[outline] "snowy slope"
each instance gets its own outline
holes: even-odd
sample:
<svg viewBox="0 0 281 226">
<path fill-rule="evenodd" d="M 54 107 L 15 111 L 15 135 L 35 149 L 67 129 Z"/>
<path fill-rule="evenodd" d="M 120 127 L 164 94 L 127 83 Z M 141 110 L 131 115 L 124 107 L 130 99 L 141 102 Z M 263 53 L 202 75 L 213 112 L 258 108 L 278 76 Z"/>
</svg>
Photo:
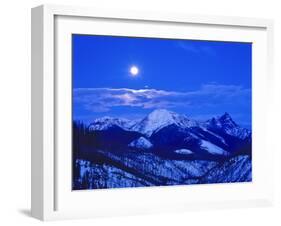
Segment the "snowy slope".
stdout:
<svg viewBox="0 0 281 226">
<path fill-rule="evenodd" d="M 211 170 L 202 178 L 200 182 L 205 183 L 216 183 L 237 182 L 245 182 L 252 181 L 252 162 L 249 156 L 243 155 L 239 156 L 237 156 L 230 159 L 221 164 L 218 165 Z"/>
<path fill-rule="evenodd" d="M 208 141 L 204 140 L 201 140 L 201 147 L 209 153 L 215 155 L 228 155 L 228 152 L 221 148 L 213 144 Z"/>
<path fill-rule="evenodd" d="M 189 155 L 194 153 L 190 150 L 188 149 L 187 149 L 178 149 L 174 151 L 174 152 L 178 154 L 182 154 Z"/>
<path fill-rule="evenodd" d="M 143 137 L 141 137 L 131 142 L 128 146 L 133 148 L 142 149 L 140 150 L 149 149 L 153 147 L 153 144 L 147 139 Z"/>
<path fill-rule="evenodd" d="M 252 180 L 252 174 L 251 159 L 247 156 L 237 156 L 229 159 L 222 163 L 214 161 L 198 160 L 175 160 L 163 159 L 151 153 L 139 153 L 129 154 L 121 156 L 108 153 L 104 153 L 106 158 L 110 159 L 112 164 L 105 163 L 103 164 L 92 163 L 81 159 L 76 160 L 75 168 L 77 173 L 74 176 L 75 189 L 111 188 L 126 187 L 155 186 L 164 185 L 191 184 L 218 183 L 241 182 L 247 182 Z"/>
<path fill-rule="evenodd" d="M 150 186 L 154 184 L 152 184 L 132 174 L 114 166 L 106 164 L 91 164 L 91 162 L 80 159 L 76 159 L 75 169 L 80 173 L 74 178 L 74 189 L 96 189 L 109 188 L 130 187 Z"/>
<path fill-rule="evenodd" d="M 122 168 L 138 177 L 143 179 L 146 181 L 155 185 L 179 184 L 183 181 L 188 184 L 191 183 L 195 183 L 194 178 L 197 181 L 214 167 L 218 165 L 215 161 L 197 160 L 174 160 L 164 159 L 154 154 L 149 152 L 133 153 L 129 153 L 122 155 L 123 156 L 107 152 L 103 152 L 104 156 L 105 156 L 113 161 L 115 165 Z"/>
</svg>

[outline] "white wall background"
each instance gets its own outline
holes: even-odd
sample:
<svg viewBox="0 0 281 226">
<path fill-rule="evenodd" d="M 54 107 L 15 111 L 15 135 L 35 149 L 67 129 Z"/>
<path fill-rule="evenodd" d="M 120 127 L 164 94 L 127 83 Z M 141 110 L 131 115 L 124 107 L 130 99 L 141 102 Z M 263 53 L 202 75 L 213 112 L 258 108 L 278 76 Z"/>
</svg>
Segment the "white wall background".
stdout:
<svg viewBox="0 0 281 226">
<path fill-rule="evenodd" d="M 171 0 L 167 1 L 161 0 L 82 0 L 78 1 L 72 0 L 57 0 L 52 2 L 48 0 L 43 1 L 37 0 L 2 0 L 0 11 L 0 81 L 0 153 L 0 225 L 37 225 L 42 223 L 29 216 L 30 200 L 30 8 L 45 3 L 50 3 L 99 7 L 106 8 L 148 10 L 167 12 L 176 12 L 198 14 L 243 16 L 252 17 L 271 18 L 275 20 L 275 80 L 276 88 L 275 92 L 276 104 L 273 114 L 271 130 L 272 142 L 277 145 L 281 138 L 280 125 L 281 112 L 280 108 L 281 98 L 281 79 L 279 78 L 281 57 L 280 53 L 281 25 L 280 0 L 234 0 L 230 1 L 220 0 Z M 276 148 L 275 159 L 275 176 L 276 203 L 274 207 L 265 208 L 225 210 L 203 211 L 143 216 L 121 217 L 116 218 L 72 221 L 52 222 L 47 224 L 58 225 L 149 225 L 153 224 L 170 225 L 230 225 L 246 224 L 253 225 L 257 224 L 264 225 L 281 225 L 281 219 L 281 182 L 281 149 Z"/>
</svg>

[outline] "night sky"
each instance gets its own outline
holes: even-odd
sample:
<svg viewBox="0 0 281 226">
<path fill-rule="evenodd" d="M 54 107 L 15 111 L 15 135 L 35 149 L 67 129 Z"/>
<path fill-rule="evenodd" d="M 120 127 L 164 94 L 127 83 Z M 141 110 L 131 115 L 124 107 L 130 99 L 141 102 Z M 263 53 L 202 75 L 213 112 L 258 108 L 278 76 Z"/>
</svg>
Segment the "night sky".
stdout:
<svg viewBox="0 0 281 226">
<path fill-rule="evenodd" d="M 251 65 L 252 47 L 251 43 L 224 42 L 149 38 L 142 38 L 84 35 L 73 35 L 72 39 L 73 97 L 73 116 L 75 120 L 81 120 L 87 123 L 98 117 L 109 116 L 133 119 L 140 119 L 155 109 L 167 109 L 178 113 L 182 113 L 194 119 L 203 120 L 228 112 L 238 124 L 251 129 Z M 136 70 L 131 72 L 133 66 Z"/>
</svg>

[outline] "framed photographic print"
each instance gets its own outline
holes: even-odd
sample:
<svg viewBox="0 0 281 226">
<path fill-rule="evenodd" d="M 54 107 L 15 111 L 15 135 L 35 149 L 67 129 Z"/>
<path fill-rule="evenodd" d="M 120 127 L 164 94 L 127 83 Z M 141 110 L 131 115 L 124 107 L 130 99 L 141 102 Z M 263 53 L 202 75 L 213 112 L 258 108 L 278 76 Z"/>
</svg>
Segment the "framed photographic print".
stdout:
<svg viewBox="0 0 281 226">
<path fill-rule="evenodd" d="M 45 5 L 32 9 L 32 216 L 44 220 L 105 216 L 170 211 L 182 211 L 192 209 L 217 208 L 270 205 L 272 201 L 272 179 L 269 175 L 272 167 L 272 149 L 266 140 L 267 128 L 266 121 L 270 110 L 272 78 L 272 21 L 263 19 L 165 14 L 161 15 L 150 12 L 128 12 Z"/>
</svg>

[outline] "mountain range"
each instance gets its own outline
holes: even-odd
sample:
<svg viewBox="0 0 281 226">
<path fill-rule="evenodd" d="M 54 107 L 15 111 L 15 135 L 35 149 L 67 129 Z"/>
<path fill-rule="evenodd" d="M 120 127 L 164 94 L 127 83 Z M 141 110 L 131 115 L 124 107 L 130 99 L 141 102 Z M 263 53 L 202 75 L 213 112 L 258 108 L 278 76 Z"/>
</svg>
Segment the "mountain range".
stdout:
<svg viewBox="0 0 281 226">
<path fill-rule="evenodd" d="M 81 131 L 74 131 L 73 143 L 75 160 L 73 189 L 107 188 L 182 184 L 190 184 L 251 181 L 251 131 L 238 125 L 228 113 L 202 122 L 191 119 L 187 116 L 163 109 L 156 109 L 141 120 L 131 120 L 108 117 L 104 117 L 96 119 Z"/>
</svg>

